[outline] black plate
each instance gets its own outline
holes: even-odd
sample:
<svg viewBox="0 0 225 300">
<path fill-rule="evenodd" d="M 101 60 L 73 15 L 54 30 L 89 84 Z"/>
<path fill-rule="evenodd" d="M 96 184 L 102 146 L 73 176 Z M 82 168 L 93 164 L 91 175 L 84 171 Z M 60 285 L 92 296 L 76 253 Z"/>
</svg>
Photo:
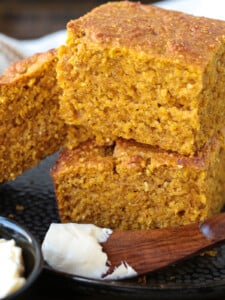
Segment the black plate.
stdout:
<svg viewBox="0 0 225 300">
<path fill-rule="evenodd" d="M 146 277 L 136 278 L 131 280 L 115 281 L 107 282 L 96 280 L 92 280 L 76 276 L 70 276 L 50 270 L 46 266 L 45 271 L 46 280 L 53 281 L 55 285 L 57 281 L 66 288 L 77 293 L 105 295 L 107 292 L 107 298 L 116 296 L 141 299 L 214 299 L 219 298 L 223 299 L 225 295 L 225 245 L 215 248 L 217 252 L 216 256 L 205 255 L 195 257 L 184 262 L 153 273 Z M 20 223 L 25 225 L 41 242 L 51 222 L 60 222 L 57 210 L 52 181 L 49 172 L 58 154 L 56 153 L 41 162 L 38 166 L 26 172 L 14 181 L 0 185 L 0 215 L 12 218 Z"/>
</svg>

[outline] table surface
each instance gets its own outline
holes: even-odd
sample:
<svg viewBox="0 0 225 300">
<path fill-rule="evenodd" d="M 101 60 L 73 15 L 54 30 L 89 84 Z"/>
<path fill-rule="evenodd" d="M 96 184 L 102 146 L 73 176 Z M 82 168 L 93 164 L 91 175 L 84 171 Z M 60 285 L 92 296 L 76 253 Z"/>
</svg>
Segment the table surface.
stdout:
<svg viewBox="0 0 225 300">
<path fill-rule="evenodd" d="M 66 28 L 66 23 L 70 20 L 78 17 L 84 14 L 96 6 L 107 1 L 89 0 L 85 1 L 67 0 L 59 1 L 61 0 L 38 0 L 40 1 L 32 0 L 0 0 L 0 32 L 19 39 L 25 39 L 36 38 L 52 32 Z M 35 300 L 48 300 L 52 299 L 56 300 L 79 299 L 109 299 L 108 296 L 97 295 L 93 296 L 81 293 L 75 293 L 69 289 L 58 286 L 53 282 L 49 283 L 46 279 L 46 275 L 42 274 L 37 282 L 36 286 L 31 291 L 30 299 Z M 155 1 L 142 1 L 142 3 L 149 3 Z M 118 298 L 118 296 L 114 296 L 112 298 Z"/>
</svg>

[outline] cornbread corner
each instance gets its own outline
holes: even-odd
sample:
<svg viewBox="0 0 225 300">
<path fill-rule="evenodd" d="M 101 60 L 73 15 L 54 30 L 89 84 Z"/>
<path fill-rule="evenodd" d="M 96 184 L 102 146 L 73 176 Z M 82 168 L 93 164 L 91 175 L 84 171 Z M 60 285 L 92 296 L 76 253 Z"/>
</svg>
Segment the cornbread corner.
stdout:
<svg viewBox="0 0 225 300">
<path fill-rule="evenodd" d="M 79 19 L 70 21 L 67 26 L 68 36 L 66 45 L 58 48 L 58 54 L 57 74 L 60 86 L 64 91 L 61 101 L 61 112 L 63 117 L 68 124 L 83 125 L 96 137 L 97 144 L 102 145 L 113 141 L 120 137 L 127 139 L 133 139 L 138 142 L 158 146 L 163 149 L 170 150 L 184 154 L 193 155 L 224 125 L 225 101 L 225 22 L 201 17 L 196 17 L 179 12 L 171 11 L 148 5 L 126 1 L 105 3 Z"/>
<path fill-rule="evenodd" d="M 94 223 L 99 226 L 116 229 L 139 229 L 158 228 L 183 225 L 203 220 L 219 212 L 225 202 L 224 194 L 225 188 L 225 151 L 219 138 L 213 137 L 196 156 L 189 157 L 169 152 L 147 145 L 121 139 L 117 140 L 114 146 L 96 146 L 92 140 L 83 143 L 73 150 L 63 150 L 51 172 L 54 184 L 59 214 L 62 222 Z"/>
<path fill-rule="evenodd" d="M 59 96 L 61 93 L 61 88 L 57 85 L 56 74 L 56 67 L 57 57 L 54 49 L 44 53 L 38 53 L 33 56 L 12 64 L 4 73 L 0 78 L 0 182 L 7 181 L 13 179 L 28 169 L 34 166 L 42 159 L 60 149 L 64 143 L 68 132 L 68 127 L 59 115 Z"/>
</svg>

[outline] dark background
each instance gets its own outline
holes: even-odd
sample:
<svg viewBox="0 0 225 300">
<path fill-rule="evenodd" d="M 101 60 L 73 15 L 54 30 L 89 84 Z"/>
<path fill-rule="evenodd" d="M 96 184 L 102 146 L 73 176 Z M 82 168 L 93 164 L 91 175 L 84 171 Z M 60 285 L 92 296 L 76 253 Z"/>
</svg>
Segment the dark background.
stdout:
<svg viewBox="0 0 225 300">
<path fill-rule="evenodd" d="M 15 38 L 23 39 L 36 38 L 49 33 L 66 28 L 66 24 L 69 20 L 74 19 L 84 14 L 93 8 L 108 1 L 92 0 L 82 0 L 78 1 L 74 0 L 0 0 L 0 32 Z M 145 1 L 143 0 L 142 3 L 151 3 L 156 1 Z"/>
</svg>

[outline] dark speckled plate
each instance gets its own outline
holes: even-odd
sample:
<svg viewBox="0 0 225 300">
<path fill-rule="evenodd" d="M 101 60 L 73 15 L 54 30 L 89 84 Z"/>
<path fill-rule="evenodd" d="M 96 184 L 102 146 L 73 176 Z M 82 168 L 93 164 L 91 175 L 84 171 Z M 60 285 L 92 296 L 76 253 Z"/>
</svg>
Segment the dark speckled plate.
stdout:
<svg viewBox="0 0 225 300">
<path fill-rule="evenodd" d="M 145 278 L 136 278 L 131 280 L 115 281 L 107 282 L 89 279 L 75 276 L 75 277 L 70 276 L 50 270 L 46 267 L 45 274 L 47 280 L 56 282 L 58 281 L 69 289 L 85 294 L 92 293 L 90 294 L 100 293 L 104 296 L 107 292 L 107 298 L 116 296 L 140 299 L 225 299 L 225 245 L 213 249 L 217 252 L 216 256 L 211 256 L 207 255 L 195 257 L 177 265 L 172 266 L 160 271 L 151 274 Z M 24 225 L 25 225 L 41 242 L 51 222 L 59 222 L 52 181 L 49 175 L 49 171 L 55 160 L 57 153 L 42 161 L 37 167 L 26 172 L 14 181 L 0 185 L 0 215 L 10 217 Z"/>
</svg>

